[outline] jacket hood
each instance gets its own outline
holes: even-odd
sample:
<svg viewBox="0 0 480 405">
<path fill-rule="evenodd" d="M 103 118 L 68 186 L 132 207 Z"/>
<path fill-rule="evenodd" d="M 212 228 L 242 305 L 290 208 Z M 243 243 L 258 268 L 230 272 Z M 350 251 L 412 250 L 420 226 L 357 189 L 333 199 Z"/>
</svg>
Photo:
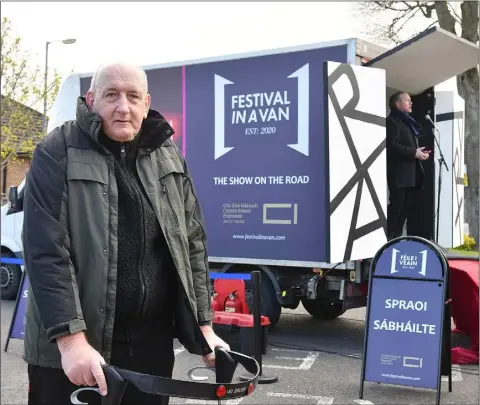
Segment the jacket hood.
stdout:
<svg viewBox="0 0 480 405">
<path fill-rule="evenodd" d="M 176 132 L 174 130 L 162 114 L 155 110 L 149 109 L 147 116 L 143 121 L 139 134 L 136 136 L 140 136 L 139 143 L 139 147 L 144 147 L 154 149 L 159 147 Z M 77 100 L 76 120 L 79 126 L 84 133 L 89 136 L 98 144 L 100 143 L 100 135 L 102 131 L 103 123 L 102 118 L 88 107 L 85 97 L 81 96 Z"/>
</svg>

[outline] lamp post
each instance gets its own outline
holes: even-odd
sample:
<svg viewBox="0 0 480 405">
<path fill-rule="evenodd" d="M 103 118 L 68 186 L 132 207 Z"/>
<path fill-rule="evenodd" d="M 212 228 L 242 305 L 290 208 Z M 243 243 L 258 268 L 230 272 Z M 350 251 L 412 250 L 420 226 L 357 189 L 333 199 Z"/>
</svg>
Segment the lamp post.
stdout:
<svg viewBox="0 0 480 405">
<path fill-rule="evenodd" d="M 49 45 L 52 43 L 56 43 L 60 42 L 66 45 L 75 43 L 77 39 L 66 39 L 62 40 L 48 41 L 46 42 L 45 65 L 44 90 L 44 106 L 43 127 L 43 131 L 45 135 L 47 131 L 47 116 L 46 118 L 47 110 L 47 102 L 48 70 L 48 53 Z"/>
</svg>

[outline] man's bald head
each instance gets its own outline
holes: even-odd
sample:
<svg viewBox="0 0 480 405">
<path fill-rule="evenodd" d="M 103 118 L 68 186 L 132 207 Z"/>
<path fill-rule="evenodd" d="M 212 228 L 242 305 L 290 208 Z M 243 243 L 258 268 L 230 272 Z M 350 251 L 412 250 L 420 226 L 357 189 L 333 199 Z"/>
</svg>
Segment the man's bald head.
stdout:
<svg viewBox="0 0 480 405">
<path fill-rule="evenodd" d="M 103 130 L 105 134 L 116 141 L 123 142 L 132 140 L 140 131 L 143 121 L 147 116 L 150 105 L 150 98 L 146 74 L 141 67 L 127 63 L 112 63 L 98 68 L 92 78 L 90 88 L 86 96 L 86 101 L 91 110 L 102 118 Z"/>
<path fill-rule="evenodd" d="M 95 93 L 99 91 L 109 80 L 127 72 L 128 72 L 134 77 L 136 76 L 138 80 L 138 84 L 143 88 L 145 94 L 148 94 L 148 82 L 146 73 L 140 66 L 125 62 L 115 62 L 113 63 L 105 64 L 98 67 L 92 77 L 89 90 Z"/>
</svg>

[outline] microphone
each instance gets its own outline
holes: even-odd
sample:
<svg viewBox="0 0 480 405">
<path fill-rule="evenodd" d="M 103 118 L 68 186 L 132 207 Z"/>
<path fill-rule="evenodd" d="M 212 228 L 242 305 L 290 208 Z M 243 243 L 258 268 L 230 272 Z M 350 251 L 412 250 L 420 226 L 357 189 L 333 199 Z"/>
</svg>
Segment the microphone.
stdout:
<svg viewBox="0 0 480 405">
<path fill-rule="evenodd" d="M 424 118 L 429 122 L 430 122 L 433 127 L 436 128 L 435 124 L 434 123 L 428 114 L 426 114 Z"/>
</svg>

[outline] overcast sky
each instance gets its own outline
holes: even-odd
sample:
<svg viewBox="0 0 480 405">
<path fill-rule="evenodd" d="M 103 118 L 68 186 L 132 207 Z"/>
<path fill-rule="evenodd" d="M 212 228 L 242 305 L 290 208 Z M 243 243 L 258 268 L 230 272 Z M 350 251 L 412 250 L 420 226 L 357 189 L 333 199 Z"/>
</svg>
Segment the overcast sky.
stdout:
<svg viewBox="0 0 480 405">
<path fill-rule="evenodd" d="M 12 20 L 12 25 L 36 58 L 37 63 L 44 68 L 45 41 L 72 38 L 77 39 L 77 43 L 72 45 L 55 44 L 49 47 L 49 65 L 58 69 L 65 75 L 73 70 L 82 72 L 94 70 L 101 62 L 114 59 L 129 59 L 141 65 L 175 61 L 233 53 L 355 37 L 369 39 L 365 19 L 357 14 L 354 2 L 321 2 L 289 3 L 285 2 L 199 3 L 180 2 L 176 3 L 153 2 L 147 3 L 98 3 L 94 2 L 80 3 L 45 3 L 1 2 L 1 14 Z"/>
<path fill-rule="evenodd" d="M 49 68 L 58 70 L 64 77 L 72 72 L 92 72 L 102 63 L 120 59 L 143 65 L 173 62 L 274 48 L 291 46 L 356 37 L 376 42 L 370 33 L 372 21 L 388 23 L 393 18 L 392 14 L 379 16 L 364 16 L 359 11 L 357 2 L 212 2 L 208 3 L 172 2 L 127 3 L 123 2 L 47 3 L 1 2 L 1 15 L 11 20 L 13 31 L 22 38 L 23 48 L 30 51 L 31 61 L 43 71 L 45 64 L 45 42 L 75 37 L 76 44 L 66 45 L 58 43 L 49 45 Z M 425 28 L 428 22 L 421 16 L 408 25 L 404 35 L 404 40 Z"/>
</svg>

